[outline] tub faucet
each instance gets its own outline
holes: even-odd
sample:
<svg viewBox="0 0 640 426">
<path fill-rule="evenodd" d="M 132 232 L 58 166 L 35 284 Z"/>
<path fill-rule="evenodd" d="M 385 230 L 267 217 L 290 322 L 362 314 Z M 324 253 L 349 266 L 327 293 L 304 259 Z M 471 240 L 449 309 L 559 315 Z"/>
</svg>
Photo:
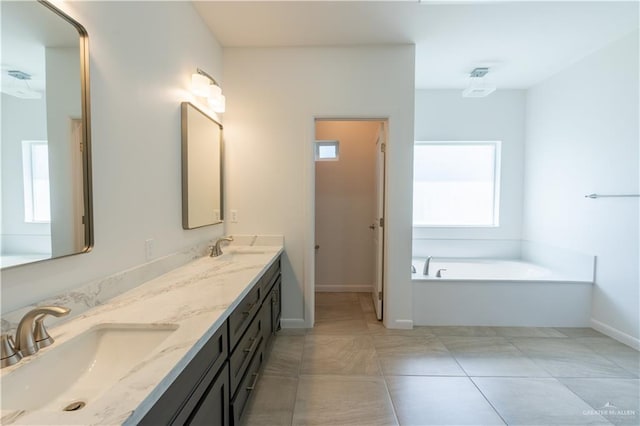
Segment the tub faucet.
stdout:
<svg viewBox="0 0 640 426">
<path fill-rule="evenodd" d="M 209 245 L 210 253 L 210 257 L 217 257 L 223 254 L 221 246 L 223 242 L 230 242 L 234 241 L 232 236 L 227 236 L 229 237 L 222 237 L 217 240 L 216 241 L 214 245 L 210 246 Z"/>
<path fill-rule="evenodd" d="M 16 331 L 15 346 L 15 350 L 20 352 L 23 357 L 35 354 L 41 348 L 51 345 L 54 340 L 48 334 L 44 326 L 43 321 L 46 315 L 52 315 L 56 317 L 66 316 L 70 311 L 70 308 L 55 306 L 42 306 L 34 309 L 25 314 L 18 326 Z"/>
<path fill-rule="evenodd" d="M 423 275 L 429 275 L 429 269 L 432 256 L 428 256 L 425 261 L 424 267 L 423 270 Z"/>
</svg>

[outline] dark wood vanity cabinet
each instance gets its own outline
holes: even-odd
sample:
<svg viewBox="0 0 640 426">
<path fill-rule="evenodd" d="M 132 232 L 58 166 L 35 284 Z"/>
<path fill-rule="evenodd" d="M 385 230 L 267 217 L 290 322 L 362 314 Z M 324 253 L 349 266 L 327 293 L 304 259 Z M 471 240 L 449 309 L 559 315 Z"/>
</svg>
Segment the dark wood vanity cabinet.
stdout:
<svg viewBox="0 0 640 426">
<path fill-rule="evenodd" d="M 144 425 L 180 425 L 239 426 L 246 408 L 259 377 L 259 373 L 270 345 L 272 336 L 279 328 L 281 312 L 281 296 L 280 257 L 270 266 L 223 324 L 196 355 L 145 416 L 139 424 Z"/>
<path fill-rule="evenodd" d="M 198 419 L 197 411 L 201 409 L 205 401 L 213 397 L 217 392 L 229 395 L 229 383 L 227 362 L 228 354 L 228 336 L 226 322 L 208 341 L 179 375 L 145 416 L 139 424 L 152 426 L 172 424 L 180 425 L 187 424 L 199 424 L 189 422 L 193 418 Z M 227 395 L 225 410 L 220 410 L 220 420 L 214 424 L 230 425 Z"/>
</svg>

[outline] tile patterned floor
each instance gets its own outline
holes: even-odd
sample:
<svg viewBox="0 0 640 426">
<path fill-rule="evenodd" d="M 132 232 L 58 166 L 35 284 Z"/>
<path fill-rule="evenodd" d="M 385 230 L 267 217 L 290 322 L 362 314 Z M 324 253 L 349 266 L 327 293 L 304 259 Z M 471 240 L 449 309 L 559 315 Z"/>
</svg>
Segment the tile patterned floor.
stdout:
<svg viewBox="0 0 640 426">
<path fill-rule="evenodd" d="M 591 329 L 503 327 L 417 327 L 412 330 L 387 330 L 376 320 L 369 294 L 351 293 L 316 293 L 316 326 L 309 330 L 284 330 L 275 338 L 263 372 L 245 417 L 245 426 L 312 425 L 609 425 L 640 425 L 640 356 L 638 352 Z"/>
</svg>

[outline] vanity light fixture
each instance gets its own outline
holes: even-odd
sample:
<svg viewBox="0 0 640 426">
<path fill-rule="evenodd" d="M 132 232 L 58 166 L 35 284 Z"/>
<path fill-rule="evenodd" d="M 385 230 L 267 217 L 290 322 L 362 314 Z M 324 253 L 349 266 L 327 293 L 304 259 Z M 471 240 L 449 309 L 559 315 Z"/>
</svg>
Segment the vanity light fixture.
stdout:
<svg viewBox="0 0 640 426">
<path fill-rule="evenodd" d="M 482 67 L 484 68 L 476 68 L 470 73 L 468 87 L 463 91 L 462 96 L 465 97 L 485 97 L 492 93 L 496 90 L 496 87 L 488 84 L 485 78 L 489 71 L 489 68 Z"/>
<path fill-rule="evenodd" d="M 226 106 L 226 99 L 218 82 L 214 78 L 204 71 L 197 67 L 197 73 L 192 74 L 191 91 L 197 96 L 207 99 L 209 105 L 214 112 L 221 113 L 225 112 Z"/>
</svg>

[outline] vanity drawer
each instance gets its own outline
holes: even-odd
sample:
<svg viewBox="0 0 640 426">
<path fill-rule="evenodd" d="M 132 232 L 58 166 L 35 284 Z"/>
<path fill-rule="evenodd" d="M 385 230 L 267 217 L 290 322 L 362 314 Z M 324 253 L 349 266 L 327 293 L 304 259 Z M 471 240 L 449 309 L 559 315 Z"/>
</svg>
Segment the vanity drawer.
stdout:
<svg viewBox="0 0 640 426">
<path fill-rule="evenodd" d="M 264 334 L 264 330 L 267 326 L 262 312 L 264 309 L 263 307 L 260 312 L 245 333 L 230 357 L 230 373 L 231 395 L 235 393 L 237 388 L 247 369 L 249 363 L 253 356 L 256 352 L 261 343 L 261 340 Z"/>
<path fill-rule="evenodd" d="M 262 288 L 262 296 L 264 300 L 267 297 L 277 277 L 279 276 L 281 268 L 280 261 L 280 257 L 278 257 L 265 273 L 260 281 L 260 285 Z"/>
<path fill-rule="evenodd" d="M 260 285 L 256 285 L 242 301 L 229 317 L 228 321 L 229 333 L 229 347 L 233 349 L 239 341 L 258 311 L 260 307 L 262 289 Z"/>
<path fill-rule="evenodd" d="M 241 420 L 250 397 L 257 383 L 259 374 L 258 372 L 262 365 L 264 357 L 264 343 L 262 340 L 259 346 L 253 359 L 252 359 L 246 374 L 240 384 L 236 394 L 231 403 L 231 418 L 233 421 L 233 426 L 238 426 L 241 424 Z"/>
</svg>

